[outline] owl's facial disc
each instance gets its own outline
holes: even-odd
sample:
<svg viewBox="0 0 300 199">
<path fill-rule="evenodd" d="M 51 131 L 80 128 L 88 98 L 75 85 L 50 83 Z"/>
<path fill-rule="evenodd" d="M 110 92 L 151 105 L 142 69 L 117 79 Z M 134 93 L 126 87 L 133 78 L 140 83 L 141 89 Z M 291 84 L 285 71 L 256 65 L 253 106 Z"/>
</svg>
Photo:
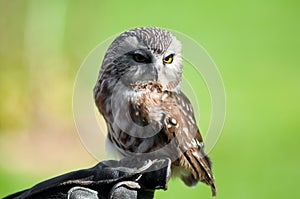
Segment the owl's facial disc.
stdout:
<svg viewBox="0 0 300 199">
<path fill-rule="evenodd" d="M 170 48 L 161 54 L 154 51 L 150 49 L 139 49 L 130 51 L 125 54 L 123 60 L 127 60 L 122 62 L 128 64 L 127 70 L 123 77 L 123 83 L 129 86 L 142 83 L 155 82 L 159 82 L 162 86 L 163 90 L 176 90 L 180 89 L 180 84 L 182 72 L 182 61 L 180 52 L 180 48 L 174 48 L 177 47 L 176 40 L 175 45 L 171 42 Z"/>
<path fill-rule="evenodd" d="M 115 57 L 115 63 L 114 68 L 117 72 L 116 76 L 126 87 L 130 87 L 135 84 L 154 82 L 159 82 L 164 90 L 172 90 L 176 91 L 180 90 L 180 86 L 182 71 L 181 44 L 172 34 L 165 31 L 151 32 L 147 32 L 147 30 L 137 30 L 125 33 L 115 40 L 107 54 L 108 54 L 110 58 Z"/>
</svg>

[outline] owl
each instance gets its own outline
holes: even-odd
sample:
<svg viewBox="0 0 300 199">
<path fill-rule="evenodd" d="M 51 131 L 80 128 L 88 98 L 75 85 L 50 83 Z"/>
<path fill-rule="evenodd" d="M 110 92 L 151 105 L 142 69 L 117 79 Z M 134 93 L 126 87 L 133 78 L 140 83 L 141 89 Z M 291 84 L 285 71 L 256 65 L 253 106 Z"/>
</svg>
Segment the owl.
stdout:
<svg viewBox="0 0 300 199">
<path fill-rule="evenodd" d="M 94 97 L 96 105 L 99 111 L 103 116 L 107 124 L 108 134 L 107 139 L 111 144 L 122 156 L 143 155 L 150 154 L 156 156 L 169 157 L 172 161 L 172 174 L 181 178 L 186 185 L 191 186 L 195 185 L 200 181 L 210 186 L 212 190 L 212 195 L 216 195 L 216 188 L 213 174 L 211 168 L 211 163 L 204 151 L 204 143 L 195 119 L 192 105 L 188 99 L 181 91 L 181 83 L 183 66 L 181 54 L 181 44 L 171 32 L 155 27 L 149 27 L 147 28 L 138 28 L 127 31 L 123 33 L 114 40 L 106 52 L 99 74 L 97 82 L 94 88 Z"/>
</svg>

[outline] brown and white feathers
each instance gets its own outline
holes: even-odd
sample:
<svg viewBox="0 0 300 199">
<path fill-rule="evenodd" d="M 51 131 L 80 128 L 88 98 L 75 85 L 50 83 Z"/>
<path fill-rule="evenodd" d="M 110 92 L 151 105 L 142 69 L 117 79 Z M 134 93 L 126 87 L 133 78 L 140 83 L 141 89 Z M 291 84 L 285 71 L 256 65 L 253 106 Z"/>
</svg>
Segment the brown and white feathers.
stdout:
<svg viewBox="0 0 300 199">
<path fill-rule="evenodd" d="M 104 117 L 106 121 L 108 129 L 108 139 L 123 156 L 138 155 L 152 153 L 158 156 L 167 156 L 173 161 L 172 166 L 172 172 L 179 175 L 186 185 L 191 186 L 195 185 L 199 181 L 211 186 L 213 195 L 217 194 L 213 175 L 211 169 L 211 163 L 204 151 L 204 144 L 195 120 L 192 106 L 188 99 L 181 91 L 182 62 L 181 53 L 181 43 L 168 31 L 152 27 L 150 28 L 139 28 L 127 31 L 116 38 L 109 48 L 104 58 L 97 83 L 94 89 L 94 96 L 96 104 L 100 112 Z"/>
</svg>

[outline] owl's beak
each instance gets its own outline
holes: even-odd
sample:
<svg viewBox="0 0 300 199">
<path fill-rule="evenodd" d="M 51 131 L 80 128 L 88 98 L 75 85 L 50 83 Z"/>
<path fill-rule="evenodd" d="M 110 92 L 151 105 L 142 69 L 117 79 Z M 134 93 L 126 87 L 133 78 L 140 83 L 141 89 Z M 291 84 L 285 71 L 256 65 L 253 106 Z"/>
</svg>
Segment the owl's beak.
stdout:
<svg viewBox="0 0 300 199">
<path fill-rule="evenodd" d="M 165 75 L 163 74 L 163 70 L 164 66 L 160 61 L 156 63 L 154 67 L 155 73 L 156 73 L 155 77 L 155 81 L 160 81 L 161 84 L 163 82 L 161 82 Z"/>
<path fill-rule="evenodd" d="M 152 68 L 152 74 L 150 74 L 154 77 L 154 81 L 158 82 L 156 81 L 158 81 L 158 75 L 159 77 L 158 73 L 158 70 L 155 64 L 154 64 Z"/>
</svg>

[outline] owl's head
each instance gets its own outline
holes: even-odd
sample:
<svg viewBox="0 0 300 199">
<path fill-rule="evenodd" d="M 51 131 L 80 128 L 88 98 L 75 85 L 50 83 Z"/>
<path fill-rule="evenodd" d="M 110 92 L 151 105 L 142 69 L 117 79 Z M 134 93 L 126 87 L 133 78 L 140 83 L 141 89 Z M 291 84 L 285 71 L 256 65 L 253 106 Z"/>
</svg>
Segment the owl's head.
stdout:
<svg viewBox="0 0 300 199">
<path fill-rule="evenodd" d="M 99 79 L 110 78 L 106 81 L 121 81 L 124 85 L 129 87 L 138 83 L 157 82 L 161 84 L 163 90 L 172 90 L 176 91 L 180 90 L 180 86 L 182 73 L 181 43 L 169 31 L 160 29 L 155 27 L 151 27 L 147 28 L 138 28 L 127 31 L 123 33 L 114 40 L 107 51 L 100 72 Z"/>
</svg>

